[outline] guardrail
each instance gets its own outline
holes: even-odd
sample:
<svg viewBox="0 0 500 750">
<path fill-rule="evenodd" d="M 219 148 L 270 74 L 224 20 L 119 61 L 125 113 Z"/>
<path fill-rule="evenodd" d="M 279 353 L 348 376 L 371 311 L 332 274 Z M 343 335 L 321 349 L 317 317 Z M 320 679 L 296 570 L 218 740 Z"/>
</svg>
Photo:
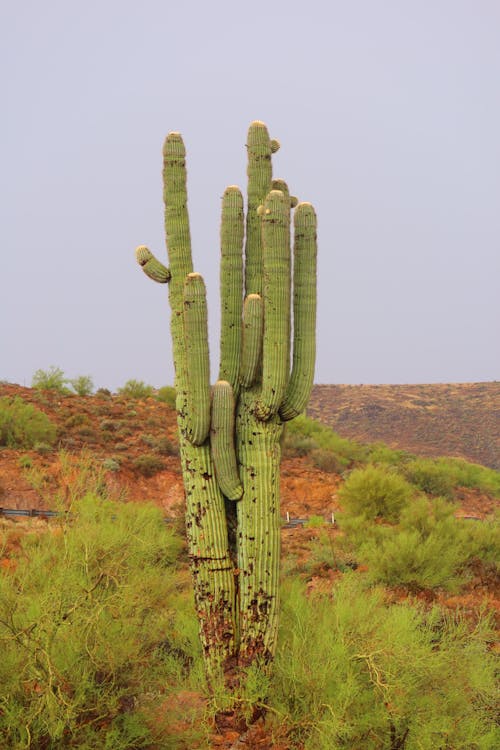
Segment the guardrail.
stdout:
<svg viewBox="0 0 500 750">
<path fill-rule="evenodd" d="M 71 514 L 68 512 L 31 508 L 33 509 L 9 508 L 0 507 L 0 516 L 12 517 L 17 516 L 23 517 L 40 518 L 47 518 L 65 516 L 69 517 Z M 291 518 L 287 511 L 285 518 L 282 518 L 283 528 L 295 528 L 302 526 L 308 522 L 309 518 Z M 171 522 L 175 519 L 171 517 L 163 517 L 166 523 Z M 333 513 L 331 516 L 331 523 L 336 524 Z"/>
</svg>

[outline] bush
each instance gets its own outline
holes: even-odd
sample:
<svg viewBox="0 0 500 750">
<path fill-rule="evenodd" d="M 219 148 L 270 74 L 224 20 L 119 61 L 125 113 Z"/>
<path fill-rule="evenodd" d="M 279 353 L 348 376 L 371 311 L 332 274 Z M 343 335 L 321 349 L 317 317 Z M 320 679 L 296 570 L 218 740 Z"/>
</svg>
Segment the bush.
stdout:
<svg viewBox="0 0 500 750">
<path fill-rule="evenodd" d="M 65 378 L 63 370 L 54 366 L 52 366 L 47 370 L 38 369 L 34 374 L 32 381 L 32 387 L 41 390 L 54 390 L 63 394 L 69 394 L 70 392 L 65 384 L 70 381 Z"/>
<path fill-rule="evenodd" d="M 126 382 L 124 386 L 118 389 L 119 394 L 126 397 L 136 399 L 145 399 L 153 396 L 154 390 L 152 386 L 148 385 L 141 381 L 131 379 Z"/>
<path fill-rule="evenodd" d="M 4 397 L 0 398 L 0 446 L 6 446 L 12 448 L 31 448 L 40 443 L 44 443 L 50 446 L 55 442 L 57 434 L 56 426 L 50 420 L 46 414 L 35 407 L 24 402 L 22 398 L 16 396 L 12 398 Z"/>
<path fill-rule="evenodd" d="M 378 517 L 391 521 L 397 521 L 401 511 L 411 499 L 414 493 L 412 486 L 402 477 L 386 468 L 370 465 L 365 468 L 356 469 L 350 473 L 338 494 L 339 500 L 348 514 L 358 516 L 373 520 Z"/>
<path fill-rule="evenodd" d="M 182 543 L 164 523 L 159 510 L 149 505 L 112 503 L 87 494 L 74 509 L 73 519 L 43 533 L 27 533 L 21 540 L 22 547 L 8 573 L 0 576 L 0 639 L 2 650 L 0 665 L 0 746 L 7 748 L 106 748 L 117 750 L 155 746 L 182 747 L 178 735 L 182 712 L 171 712 L 171 725 L 163 724 L 161 737 L 157 736 L 154 708 L 147 710 L 152 697 L 157 712 L 159 700 L 169 702 L 175 689 L 196 689 L 196 682 L 203 684 L 195 624 L 185 578 L 176 563 Z M 202 726 L 201 709 L 194 720 Z"/>
<path fill-rule="evenodd" d="M 288 424 L 287 424 L 284 435 L 283 449 L 283 455 L 286 457 L 302 457 L 311 453 L 315 449 L 317 449 L 317 444 L 314 439 L 305 436 L 298 433 L 291 432 L 288 428 Z"/>
<path fill-rule="evenodd" d="M 453 497 L 455 483 L 454 478 L 448 469 L 444 466 L 429 459 L 416 459 L 407 463 L 404 468 L 404 474 L 407 480 L 423 491 L 435 496 Z"/>
<path fill-rule="evenodd" d="M 146 477 L 150 477 L 163 470 L 164 464 L 162 460 L 157 456 L 150 454 L 145 454 L 134 459 L 133 466 L 136 471 Z"/>
<path fill-rule="evenodd" d="M 159 389 L 156 397 L 159 401 L 167 404 L 175 409 L 176 405 L 176 391 L 174 387 L 170 386 L 164 386 Z"/>
<path fill-rule="evenodd" d="M 342 473 L 345 468 L 342 463 L 333 452 L 319 448 L 312 451 L 310 457 L 314 466 L 327 473 L 334 473 L 338 474 Z"/>
<path fill-rule="evenodd" d="M 93 379 L 89 376 L 82 375 L 68 381 L 78 396 L 87 396 L 91 395 L 94 389 Z"/>
<path fill-rule="evenodd" d="M 282 722 L 286 721 L 287 746 L 309 750 L 341 750 L 345 748 L 424 750 L 440 748 L 478 748 L 492 750 L 497 746 L 495 656 L 486 649 L 491 635 L 488 622 L 482 618 L 471 635 L 464 619 L 451 617 L 436 607 L 427 612 L 408 603 L 386 606 L 382 590 L 365 590 L 355 574 L 347 574 L 330 596 L 314 595 L 307 597 L 303 586 L 294 581 L 285 586 L 278 651 L 267 703 L 271 706 L 269 722 L 273 722 L 278 740 Z"/>
</svg>

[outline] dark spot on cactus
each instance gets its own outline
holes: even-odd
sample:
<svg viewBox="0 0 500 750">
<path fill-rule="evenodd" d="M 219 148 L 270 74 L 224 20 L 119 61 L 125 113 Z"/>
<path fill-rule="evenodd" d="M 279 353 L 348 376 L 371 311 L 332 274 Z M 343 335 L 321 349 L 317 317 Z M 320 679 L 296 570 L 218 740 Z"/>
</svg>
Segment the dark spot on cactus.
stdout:
<svg viewBox="0 0 500 750">
<path fill-rule="evenodd" d="M 211 479 L 212 475 L 207 472 L 204 472 L 203 475 L 202 474 L 204 480 L 207 481 L 210 479 Z"/>
</svg>

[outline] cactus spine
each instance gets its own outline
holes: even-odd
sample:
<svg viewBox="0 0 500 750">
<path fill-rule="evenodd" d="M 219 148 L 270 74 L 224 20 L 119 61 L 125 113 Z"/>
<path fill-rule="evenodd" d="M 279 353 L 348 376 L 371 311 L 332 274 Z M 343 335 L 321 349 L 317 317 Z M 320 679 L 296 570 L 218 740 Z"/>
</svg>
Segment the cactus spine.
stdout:
<svg viewBox="0 0 500 750">
<path fill-rule="evenodd" d="M 313 380 L 316 301 L 316 218 L 311 204 L 299 203 L 295 209 L 293 277 L 293 367 L 290 375 L 291 301 L 290 212 L 298 201 L 290 196 L 286 182 L 272 179 L 271 157 L 280 144 L 270 138 L 265 124 L 257 120 L 250 125 L 247 141 L 248 161 L 248 191 L 245 244 L 243 198 L 237 186 L 227 187 L 222 200 L 221 241 L 221 348 L 219 378 L 210 396 L 206 301 L 204 284 L 200 274 L 193 273 L 187 205 L 185 151 L 180 134 L 170 132 L 164 145 L 164 191 L 166 236 L 170 266 L 167 270 L 143 245 L 136 250 L 137 260 L 149 277 L 164 284 L 168 280 L 181 456 L 186 497 L 186 524 L 200 633 L 209 676 L 237 664 L 244 667 L 256 659 L 263 664 L 270 664 L 276 647 L 279 601 L 280 510 L 279 501 L 280 440 L 285 422 L 300 413 L 306 406 Z M 233 538 L 230 529 L 235 505 L 237 529 Z"/>
</svg>

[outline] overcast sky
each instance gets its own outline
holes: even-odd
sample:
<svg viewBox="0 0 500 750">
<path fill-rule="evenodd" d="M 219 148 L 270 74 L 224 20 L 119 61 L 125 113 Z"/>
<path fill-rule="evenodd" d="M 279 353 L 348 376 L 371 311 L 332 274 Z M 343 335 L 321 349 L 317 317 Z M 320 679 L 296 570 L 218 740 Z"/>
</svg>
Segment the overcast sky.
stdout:
<svg viewBox="0 0 500 750">
<path fill-rule="evenodd" d="M 0 74 L 2 78 L 0 133 L 1 284 L 0 289 L 0 379 L 30 385 L 34 370 L 58 365 L 70 377 L 90 373 L 96 385 L 115 389 L 132 377 L 157 386 L 173 382 L 167 289 L 148 281 L 134 261 L 134 247 L 145 243 L 165 260 L 160 151 L 167 131 L 181 130 L 188 150 L 188 187 L 195 268 L 204 275 L 208 286 L 213 376 L 218 367 L 218 272 L 220 199 L 227 184 L 246 186 L 246 132 L 251 119 L 263 119 L 282 146 L 275 158 L 275 176 L 287 178 L 292 192 L 316 206 L 319 227 L 318 350 L 316 383 L 397 383 L 481 381 L 500 379 L 500 2 L 496 0 L 277 0 L 273 2 L 138 0 L 3 0 L 0 9 Z"/>
</svg>

